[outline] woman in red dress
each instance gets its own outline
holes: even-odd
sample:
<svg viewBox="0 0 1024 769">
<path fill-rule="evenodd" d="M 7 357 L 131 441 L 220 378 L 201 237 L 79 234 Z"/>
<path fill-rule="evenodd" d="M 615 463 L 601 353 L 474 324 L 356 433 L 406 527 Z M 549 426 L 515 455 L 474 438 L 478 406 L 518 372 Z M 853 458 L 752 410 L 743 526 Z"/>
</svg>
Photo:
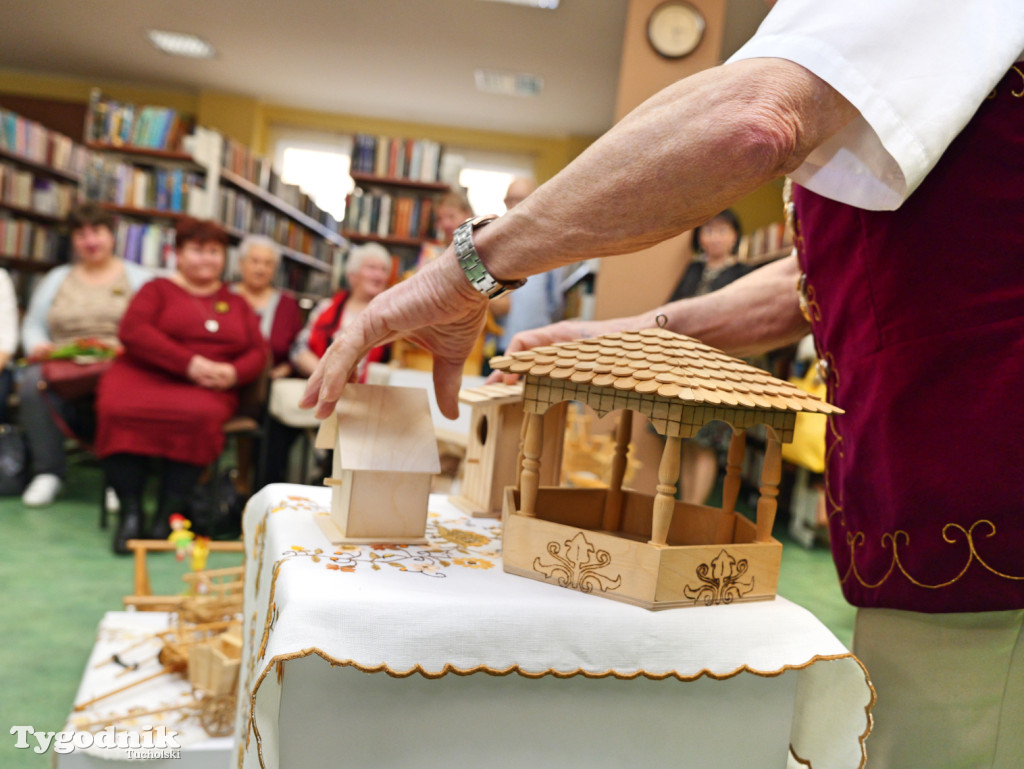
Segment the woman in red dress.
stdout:
<svg viewBox="0 0 1024 769">
<path fill-rule="evenodd" d="M 268 351 L 257 318 L 244 299 L 221 282 L 228 236 L 215 222 L 185 218 L 178 224 L 176 234 L 177 271 L 169 278 L 152 280 L 136 294 L 123 317 L 118 334 L 125 351 L 104 377 L 97 396 L 98 425 L 96 451 L 103 460 L 109 482 L 121 500 L 120 522 L 112 544 L 115 552 L 126 553 L 125 541 L 143 534 L 142 496 L 150 457 L 162 459 L 158 510 L 147 536 L 164 539 L 170 531 L 168 519 L 173 512 L 181 512 L 187 494 L 196 484 L 204 468 L 220 454 L 224 442 L 222 427 L 238 407 L 238 387 L 258 379 L 268 364 Z"/>
</svg>

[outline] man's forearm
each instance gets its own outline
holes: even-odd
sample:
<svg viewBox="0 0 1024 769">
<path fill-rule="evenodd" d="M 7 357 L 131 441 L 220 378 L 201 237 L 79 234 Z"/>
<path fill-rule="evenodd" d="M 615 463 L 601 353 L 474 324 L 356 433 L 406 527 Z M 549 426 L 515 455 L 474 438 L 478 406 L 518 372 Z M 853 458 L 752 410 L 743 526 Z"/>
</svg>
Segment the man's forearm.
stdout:
<svg viewBox="0 0 1024 769">
<path fill-rule="evenodd" d="M 587 258 L 634 252 L 694 227 L 768 181 L 795 168 L 811 150 L 853 118 L 853 108 L 828 85 L 796 64 L 779 59 L 760 59 L 718 67 L 686 79 L 662 91 L 625 118 L 557 176 L 509 212 L 474 235 L 477 249 L 491 273 L 500 279 L 518 278 Z"/>
<path fill-rule="evenodd" d="M 666 316 L 668 329 L 692 337 L 732 355 L 743 357 L 763 353 L 796 342 L 811 329 L 801 314 L 796 289 L 800 271 L 796 258 L 789 256 L 754 271 L 717 291 L 698 297 L 680 300 L 632 317 L 608 322 L 608 328 L 602 328 L 600 334 L 618 330 L 656 327 L 659 314 Z"/>
</svg>

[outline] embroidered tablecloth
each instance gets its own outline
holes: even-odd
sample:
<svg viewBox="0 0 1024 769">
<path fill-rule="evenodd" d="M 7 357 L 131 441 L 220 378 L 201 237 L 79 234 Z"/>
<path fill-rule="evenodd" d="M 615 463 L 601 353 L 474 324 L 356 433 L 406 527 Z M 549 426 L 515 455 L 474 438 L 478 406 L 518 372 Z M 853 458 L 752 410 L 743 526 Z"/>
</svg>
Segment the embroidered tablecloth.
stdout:
<svg viewBox="0 0 1024 769">
<path fill-rule="evenodd" d="M 572 707 L 564 714 L 565 730 L 575 729 L 583 710 L 608 698 L 640 696 L 638 705 L 665 696 L 655 713 L 639 718 L 631 730 L 653 729 L 654 735 L 687 734 L 685 708 L 699 714 L 704 708 L 697 696 L 723 700 L 706 708 L 728 707 L 727 739 L 710 741 L 726 750 L 756 731 L 743 712 L 763 695 L 749 689 L 784 681 L 790 689 L 780 761 L 765 756 L 761 766 L 808 766 L 818 769 L 861 768 L 874 693 L 859 661 L 811 613 L 780 597 L 772 601 L 686 608 L 656 612 L 503 573 L 499 521 L 469 518 L 436 494 L 430 498 L 426 545 L 331 546 L 315 519 L 329 513 L 330 489 L 271 484 L 250 499 L 244 521 L 246 555 L 244 644 L 238 715 L 238 767 L 309 766 L 290 760 L 295 740 L 282 733 L 286 699 L 309 697 L 318 709 L 294 707 L 288 733 L 309 724 L 310 734 L 338 736 L 338 744 L 323 747 L 341 765 L 359 765 L 359 736 L 375 725 L 360 709 L 359 698 L 389 710 L 426 691 L 428 705 L 406 713 L 370 759 L 376 766 L 409 765 L 396 741 L 415 734 L 429 711 L 457 713 L 467 700 L 459 687 L 476 680 L 490 692 L 476 711 L 495 701 L 497 718 L 481 714 L 494 734 L 502 734 L 504 693 L 573 692 Z M 605 728 L 555 743 L 595 745 L 591 754 L 557 758 L 558 765 L 596 767 L 614 744 Z M 545 723 L 522 726 L 501 753 L 473 762 L 480 766 L 509 766 L 507 752 L 523 747 Z M 417 766 L 449 766 L 450 755 L 415 756 Z M 695 744 L 712 725 L 693 729 L 684 745 Z M 620 722 L 613 727 L 628 745 L 631 734 Z M 536 756 L 535 765 L 555 765 L 556 758 Z M 320 665 L 313 672 L 297 663 Z M 314 697 L 311 687 L 328 690 Z"/>
</svg>

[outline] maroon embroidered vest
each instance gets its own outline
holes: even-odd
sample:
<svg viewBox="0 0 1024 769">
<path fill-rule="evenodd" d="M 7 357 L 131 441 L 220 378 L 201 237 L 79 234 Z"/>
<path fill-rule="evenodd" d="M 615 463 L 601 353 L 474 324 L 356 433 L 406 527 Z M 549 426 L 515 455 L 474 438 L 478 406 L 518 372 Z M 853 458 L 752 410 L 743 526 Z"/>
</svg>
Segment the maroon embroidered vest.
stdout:
<svg viewBox="0 0 1024 769">
<path fill-rule="evenodd" d="M 957 612 L 1024 608 L 1024 63 L 1012 69 L 943 156 L 936 168 L 901 208 L 893 212 L 863 211 L 797 188 L 794 194 L 806 288 L 819 355 L 827 362 L 830 397 L 848 413 L 832 419 L 828 431 L 826 480 L 832 549 L 845 596 L 853 605 L 931 612 Z"/>
</svg>

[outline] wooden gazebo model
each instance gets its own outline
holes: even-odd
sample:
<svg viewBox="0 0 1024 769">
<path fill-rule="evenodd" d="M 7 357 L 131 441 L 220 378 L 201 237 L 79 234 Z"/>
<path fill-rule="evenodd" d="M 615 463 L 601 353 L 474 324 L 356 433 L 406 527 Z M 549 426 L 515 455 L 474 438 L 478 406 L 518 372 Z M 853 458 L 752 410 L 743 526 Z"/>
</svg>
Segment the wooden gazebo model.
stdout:
<svg viewBox="0 0 1024 769">
<path fill-rule="evenodd" d="M 781 472 L 781 443 L 791 441 L 797 412 L 831 413 L 840 411 L 788 383 L 693 339 L 657 327 L 543 347 L 491 360 L 492 368 L 525 376 L 524 410 L 527 414 L 517 486 L 506 487 L 503 514 L 503 562 L 507 572 L 654 609 L 768 599 L 775 595 L 782 545 L 771 536 Z M 602 416 L 621 409 L 610 488 L 604 489 L 541 487 L 537 479 L 543 463 L 543 415 L 554 403 L 581 401 Z M 721 509 L 675 501 L 683 441 L 715 419 L 733 427 Z M 655 496 L 622 488 L 634 411 L 644 415 L 665 441 Z M 766 425 L 766 444 L 755 523 L 735 511 L 746 444 L 746 430 L 756 424 Z"/>
</svg>

